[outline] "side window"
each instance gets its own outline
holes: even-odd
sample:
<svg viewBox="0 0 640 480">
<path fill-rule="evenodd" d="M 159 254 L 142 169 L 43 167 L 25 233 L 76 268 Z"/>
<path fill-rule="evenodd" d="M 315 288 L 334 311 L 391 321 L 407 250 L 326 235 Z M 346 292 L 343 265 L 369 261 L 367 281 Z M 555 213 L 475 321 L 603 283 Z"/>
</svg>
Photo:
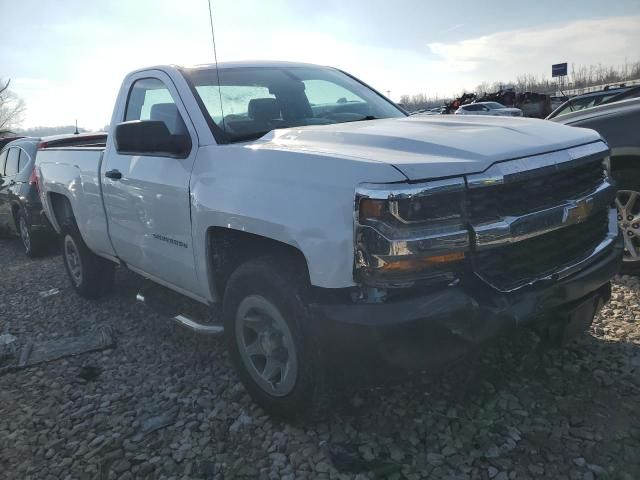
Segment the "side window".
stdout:
<svg viewBox="0 0 640 480">
<path fill-rule="evenodd" d="M 8 153 L 7 158 L 5 169 L 5 176 L 13 176 L 17 174 L 18 170 L 19 159 L 20 149 L 16 148 L 11 148 Z"/>
<path fill-rule="evenodd" d="M 188 134 L 187 129 L 177 107 L 176 103 L 171 94 L 163 82 L 157 79 L 150 78 L 146 78 L 135 81 L 130 90 L 125 113 L 125 121 L 138 120 L 152 120 L 164 122 L 171 134 L 175 135 Z"/>
<path fill-rule="evenodd" d="M 4 150 L 0 155 L 0 176 L 4 176 L 5 166 L 8 150 Z"/>
</svg>

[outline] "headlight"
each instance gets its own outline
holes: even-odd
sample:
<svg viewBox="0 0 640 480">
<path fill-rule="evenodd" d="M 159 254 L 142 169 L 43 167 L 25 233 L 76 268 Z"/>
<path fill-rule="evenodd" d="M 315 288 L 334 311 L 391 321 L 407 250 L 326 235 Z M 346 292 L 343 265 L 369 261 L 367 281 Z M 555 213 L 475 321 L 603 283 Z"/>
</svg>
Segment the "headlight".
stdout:
<svg viewBox="0 0 640 480">
<path fill-rule="evenodd" d="M 422 280 L 454 280 L 469 247 L 469 234 L 464 222 L 464 203 L 465 187 L 464 180 L 460 178 L 437 181 L 414 185 L 405 184 L 381 185 L 364 185 L 356 192 L 356 279 L 366 285 L 381 287 L 406 287 Z"/>
</svg>

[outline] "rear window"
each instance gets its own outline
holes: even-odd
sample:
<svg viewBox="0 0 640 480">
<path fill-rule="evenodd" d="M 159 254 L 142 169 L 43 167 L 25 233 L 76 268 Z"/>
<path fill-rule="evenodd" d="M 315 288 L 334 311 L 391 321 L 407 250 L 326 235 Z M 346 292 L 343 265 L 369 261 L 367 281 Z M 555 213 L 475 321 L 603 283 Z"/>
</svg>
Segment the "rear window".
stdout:
<svg viewBox="0 0 640 480">
<path fill-rule="evenodd" d="M 4 175 L 5 165 L 6 159 L 8 152 L 8 150 L 4 150 L 0 155 L 0 176 Z"/>
<path fill-rule="evenodd" d="M 30 158 L 28 154 L 24 150 L 20 149 L 19 160 L 18 168 L 18 172 L 20 172 L 26 167 L 30 160 Z"/>
<path fill-rule="evenodd" d="M 5 169 L 5 176 L 15 176 L 18 172 L 19 158 L 20 150 L 17 148 L 10 148 L 8 153 L 7 158 Z"/>
</svg>

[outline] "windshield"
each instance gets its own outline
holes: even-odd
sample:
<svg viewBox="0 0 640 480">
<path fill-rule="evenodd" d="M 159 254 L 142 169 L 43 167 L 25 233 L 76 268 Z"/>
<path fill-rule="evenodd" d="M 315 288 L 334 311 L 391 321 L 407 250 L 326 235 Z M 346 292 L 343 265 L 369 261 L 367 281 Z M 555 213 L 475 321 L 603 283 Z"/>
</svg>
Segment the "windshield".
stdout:
<svg viewBox="0 0 640 480">
<path fill-rule="evenodd" d="M 206 112 L 227 141 L 238 141 L 257 138 L 274 129 L 312 125 L 321 125 L 384 118 L 401 117 L 406 116 L 398 107 L 358 81 L 336 69 L 308 66 L 284 66 L 268 67 L 219 68 L 220 88 L 215 68 L 188 69 L 184 71 L 186 77 L 190 80 Z"/>
<path fill-rule="evenodd" d="M 572 112 L 596 106 L 606 102 L 608 100 L 619 94 L 619 90 L 618 92 L 613 92 L 609 94 L 595 95 L 573 99 L 569 101 L 552 115 L 552 117 L 555 117 L 571 113 Z"/>
<path fill-rule="evenodd" d="M 488 108 L 493 109 L 502 109 L 506 108 L 505 106 L 497 102 L 486 102 L 485 104 Z"/>
</svg>

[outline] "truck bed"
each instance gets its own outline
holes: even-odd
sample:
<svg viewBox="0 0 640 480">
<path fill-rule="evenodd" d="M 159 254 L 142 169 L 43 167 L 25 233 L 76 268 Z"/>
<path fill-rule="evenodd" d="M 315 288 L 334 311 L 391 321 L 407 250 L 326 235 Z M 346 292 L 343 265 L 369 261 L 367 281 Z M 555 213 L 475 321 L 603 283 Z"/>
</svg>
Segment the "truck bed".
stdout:
<svg viewBox="0 0 640 480">
<path fill-rule="evenodd" d="M 100 179 L 102 160 L 105 149 L 101 147 L 68 147 L 64 148 L 49 148 L 39 151 L 36 160 L 36 165 L 39 171 L 41 190 L 47 194 L 43 201 L 43 207 L 54 228 L 60 233 L 62 226 L 58 224 L 53 209 L 52 197 L 58 194 L 66 196 L 70 201 L 77 222 L 83 235 L 83 239 L 89 248 L 96 253 L 111 256 L 116 255 L 109 241 L 108 228 L 104 205 L 102 200 Z"/>
</svg>

